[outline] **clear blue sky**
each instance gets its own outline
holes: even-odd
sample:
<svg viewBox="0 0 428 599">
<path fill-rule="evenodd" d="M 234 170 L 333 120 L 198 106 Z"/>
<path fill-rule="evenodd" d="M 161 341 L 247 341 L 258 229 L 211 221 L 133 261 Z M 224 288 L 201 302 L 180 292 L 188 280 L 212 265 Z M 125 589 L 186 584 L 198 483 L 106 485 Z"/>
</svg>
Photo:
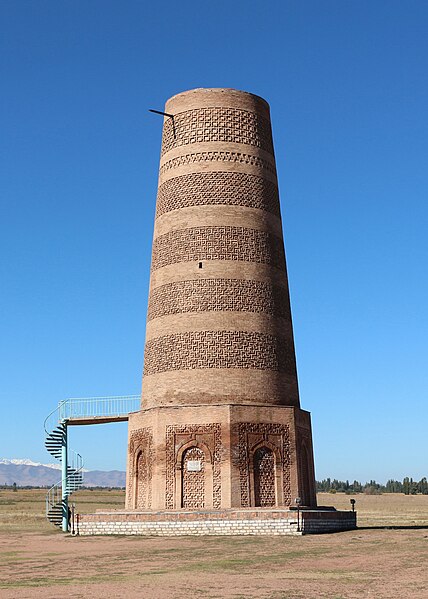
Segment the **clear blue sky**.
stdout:
<svg viewBox="0 0 428 599">
<path fill-rule="evenodd" d="M 25 457 L 44 462 L 52 460 L 43 447 L 43 419 L 59 400 L 69 396 L 128 394 L 140 392 L 151 243 L 161 136 L 161 118 L 148 113 L 148 108 L 162 109 L 167 97 L 193 87 L 232 87 L 258 93 L 271 103 L 289 271 L 302 406 L 312 412 L 317 476 L 364 479 L 427 475 L 428 206 L 427 129 L 428 3 L 421 1 L 370 0 L 166 2 L 119 0 L 1 0 L 0 7 L 1 115 L 0 374 L 0 457 Z M 84 454 L 88 468 L 125 468 L 126 425 L 107 425 L 72 430 L 72 444 Z"/>
</svg>

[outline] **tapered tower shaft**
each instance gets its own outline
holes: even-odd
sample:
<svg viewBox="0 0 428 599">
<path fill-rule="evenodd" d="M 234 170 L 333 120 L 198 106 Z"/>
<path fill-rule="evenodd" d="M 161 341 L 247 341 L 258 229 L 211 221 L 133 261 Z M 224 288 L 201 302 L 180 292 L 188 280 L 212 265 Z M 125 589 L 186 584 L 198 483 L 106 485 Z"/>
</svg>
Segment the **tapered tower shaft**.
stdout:
<svg viewBox="0 0 428 599">
<path fill-rule="evenodd" d="M 174 116 L 165 118 L 163 133 L 152 259 L 142 399 L 142 408 L 167 405 L 236 403 L 299 406 L 292 327 L 275 162 L 268 104 L 258 96 L 234 90 L 202 89 L 179 94 L 167 102 L 165 111 Z"/>
<path fill-rule="evenodd" d="M 149 294 L 141 410 L 130 415 L 127 478 L 127 508 L 139 510 L 215 509 L 290 506 L 298 496 L 306 507 L 316 505 L 310 414 L 300 409 L 295 356 L 275 162 L 268 104 L 256 95 L 229 89 L 197 89 L 174 96 L 166 104 L 158 185 Z"/>
</svg>

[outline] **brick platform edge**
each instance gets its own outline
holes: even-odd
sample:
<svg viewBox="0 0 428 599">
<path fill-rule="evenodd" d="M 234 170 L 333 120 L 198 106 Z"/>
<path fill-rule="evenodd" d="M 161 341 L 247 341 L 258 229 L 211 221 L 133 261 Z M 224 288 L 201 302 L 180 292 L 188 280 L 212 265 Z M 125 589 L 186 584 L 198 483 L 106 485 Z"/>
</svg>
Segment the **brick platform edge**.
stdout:
<svg viewBox="0 0 428 599">
<path fill-rule="evenodd" d="M 118 511 L 114 512 L 98 512 L 94 514 L 77 514 L 75 530 L 76 534 L 84 536 L 95 535 L 130 535 L 153 536 L 195 536 L 214 535 L 218 536 L 243 535 L 265 536 L 270 535 L 294 535 L 328 533 L 356 529 L 356 512 L 330 510 L 302 510 L 299 515 L 299 524 L 296 510 L 278 509 L 240 509 L 242 510 L 143 512 Z"/>
</svg>

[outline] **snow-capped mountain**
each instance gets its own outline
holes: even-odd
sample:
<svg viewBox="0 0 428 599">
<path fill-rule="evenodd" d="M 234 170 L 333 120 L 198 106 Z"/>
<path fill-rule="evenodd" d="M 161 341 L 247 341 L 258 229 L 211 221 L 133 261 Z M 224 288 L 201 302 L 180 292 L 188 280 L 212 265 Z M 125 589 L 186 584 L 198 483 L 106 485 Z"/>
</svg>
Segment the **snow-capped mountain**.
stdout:
<svg viewBox="0 0 428 599">
<path fill-rule="evenodd" d="M 0 464 L 10 465 L 11 464 L 17 465 L 32 466 L 43 466 L 47 468 L 51 468 L 59 470 L 61 469 L 61 464 L 45 464 L 37 462 L 27 459 L 12 459 L 0 458 Z"/>
<path fill-rule="evenodd" d="M 13 485 L 14 482 L 19 486 L 29 486 L 40 487 L 51 486 L 59 482 L 61 477 L 59 464 L 44 464 L 33 461 L 29 459 L 10 459 L 2 458 L 0 461 L 0 485 Z M 84 470 L 83 483 L 86 486 L 117 487 L 125 487 L 126 472 L 116 470 L 110 471 L 88 471 Z"/>
</svg>

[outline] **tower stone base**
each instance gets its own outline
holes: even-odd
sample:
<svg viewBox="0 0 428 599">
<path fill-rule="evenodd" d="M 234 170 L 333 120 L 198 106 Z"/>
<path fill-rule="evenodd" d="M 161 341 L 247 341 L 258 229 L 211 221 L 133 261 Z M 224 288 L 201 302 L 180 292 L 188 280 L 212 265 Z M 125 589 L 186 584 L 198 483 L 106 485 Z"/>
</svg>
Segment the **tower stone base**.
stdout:
<svg viewBox="0 0 428 599">
<path fill-rule="evenodd" d="M 203 536 L 210 535 L 221 536 L 246 535 L 255 536 L 319 534 L 351 530 L 356 528 L 356 511 L 340 511 L 324 508 L 313 510 L 306 509 L 300 512 L 285 508 L 245 508 L 247 509 L 175 511 L 124 511 L 104 512 L 100 509 L 97 513 L 78 515 L 75 534 L 84 535 L 129 535 L 152 536 Z"/>
<path fill-rule="evenodd" d="M 196 406 L 164 407 L 148 409 L 130 415 L 126 497 L 126 510 L 221 510 L 233 508 L 269 508 L 294 506 L 296 498 L 300 498 L 302 506 L 316 508 L 316 499 L 310 414 L 296 407 L 279 407 L 251 405 L 200 405 Z"/>
</svg>

